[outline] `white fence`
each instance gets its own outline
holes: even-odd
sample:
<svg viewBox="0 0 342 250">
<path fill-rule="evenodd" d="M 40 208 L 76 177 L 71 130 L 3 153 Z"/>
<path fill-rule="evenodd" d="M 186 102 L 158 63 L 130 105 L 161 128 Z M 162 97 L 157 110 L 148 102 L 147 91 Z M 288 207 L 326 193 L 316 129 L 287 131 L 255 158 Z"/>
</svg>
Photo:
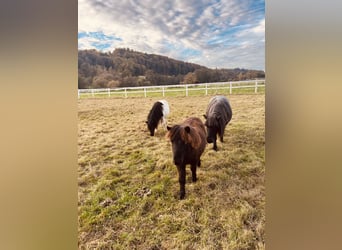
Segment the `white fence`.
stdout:
<svg viewBox="0 0 342 250">
<path fill-rule="evenodd" d="M 181 85 L 171 85 L 149 86 L 136 87 L 114 88 L 87 89 L 78 89 L 78 98 L 85 97 L 101 97 L 108 96 L 106 97 L 119 96 L 124 97 L 135 96 L 140 95 L 146 97 L 151 96 L 150 93 L 154 96 L 161 96 L 165 97 L 166 93 L 174 93 L 178 92 L 187 96 L 192 92 L 198 93 L 199 91 L 203 94 L 208 95 L 208 93 L 214 91 L 214 93 L 221 91 L 227 91 L 227 93 L 232 94 L 234 89 L 254 89 L 254 93 L 258 93 L 258 89 L 265 87 L 265 79 L 260 79 L 256 80 L 238 81 L 206 83 Z"/>
</svg>

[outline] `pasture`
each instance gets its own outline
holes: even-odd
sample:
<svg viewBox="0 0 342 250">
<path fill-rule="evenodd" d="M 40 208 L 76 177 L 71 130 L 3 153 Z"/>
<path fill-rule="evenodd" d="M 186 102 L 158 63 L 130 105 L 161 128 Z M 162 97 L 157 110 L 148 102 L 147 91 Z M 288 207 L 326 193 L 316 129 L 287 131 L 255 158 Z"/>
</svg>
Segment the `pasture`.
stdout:
<svg viewBox="0 0 342 250">
<path fill-rule="evenodd" d="M 154 137 L 150 136 L 145 122 L 152 105 L 161 97 L 84 99 L 78 99 L 78 236 L 79 249 L 265 249 L 265 94 L 244 94 L 242 95 L 227 95 L 233 111 L 232 121 L 226 126 L 223 144 L 218 140 L 218 152 L 212 151 L 212 144 L 208 144 L 201 158 L 201 167 L 197 168 L 197 182 L 192 184 L 190 166 L 187 166 L 186 181 L 186 195 L 184 200 L 179 200 L 179 186 L 177 169 L 172 160 L 171 144 L 165 137 L 166 132 L 160 126 Z M 170 106 L 169 125 L 177 124 L 190 116 L 199 117 L 204 123 L 204 114 L 211 95 L 206 96 L 165 97 Z"/>
</svg>

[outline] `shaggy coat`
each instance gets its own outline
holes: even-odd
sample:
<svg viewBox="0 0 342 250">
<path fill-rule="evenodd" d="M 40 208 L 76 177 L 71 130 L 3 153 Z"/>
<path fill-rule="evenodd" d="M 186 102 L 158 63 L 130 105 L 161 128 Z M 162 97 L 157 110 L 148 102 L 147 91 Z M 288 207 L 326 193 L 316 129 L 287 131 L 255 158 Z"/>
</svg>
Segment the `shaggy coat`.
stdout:
<svg viewBox="0 0 342 250">
<path fill-rule="evenodd" d="M 214 96 L 210 101 L 208 105 L 206 113 L 204 116 L 206 120 L 205 124 L 207 128 L 207 134 L 208 132 L 207 141 L 209 143 L 213 143 L 213 149 L 217 151 L 217 145 L 216 143 L 217 135 L 219 135 L 221 143 L 223 140 L 224 131 L 226 126 L 230 121 L 232 117 L 232 111 L 228 99 L 224 96 Z"/>
<path fill-rule="evenodd" d="M 146 123 L 151 136 L 154 136 L 155 130 L 157 129 L 159 122 L 166 129 L 167 121 L 166 119 L 169 114 L 170 111 L 168 103 L 166 100 L 160 100 L 156 102 L 155 102 L 153 106 L 148 115 Z"/>
<path fill-rule="evenodd" d="M 167 126 L 168 132 L 165 137 L 169 138 L 172 144 L 173 159 L 174 163 L 177 167 L 179 177 L 180 191 L 180 199 L 184 199 L 185 195 L 186 169 L 186 165 L 190 163 L 192 175 L 192 181 L 195 182 L 197 181 L 196 170 L 197 166 L 200 166 L 201 164 L 200 158 L 206 146 L 206 134 L 205 127 L 202 121 L 198 118 L 189 118 L 179 125 L 175 125 L 172 127 Z"/>
</svg>

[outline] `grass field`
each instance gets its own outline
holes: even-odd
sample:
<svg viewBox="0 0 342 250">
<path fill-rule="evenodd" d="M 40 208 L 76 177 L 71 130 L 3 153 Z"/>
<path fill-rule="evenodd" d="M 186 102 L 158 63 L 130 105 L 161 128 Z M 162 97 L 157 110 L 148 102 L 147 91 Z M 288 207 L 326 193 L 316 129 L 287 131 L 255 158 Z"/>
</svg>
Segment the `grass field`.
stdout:
<svg viewBox="0 0 342 250">
<path fill-rule="evenodd" d="M 209 143 L 202 156 L 202 165 L 197 171 L 198 182 L 192 184 L 190 166 L 187 167 L 186 198 L 178 201 L 179 188 L 177 168 L 172 163 L 171 143 L 165 138 L 166 131 L 159 127 L 155 137 L 150 137 L 145 122 L 148 113 L 154 102 L 161 98 L 127 98 L 79 99 L 78 104 L 78 201 L 79 249 L 239 249 L 265 249 L 265 135 L 265 94 L 260 94 L 227 95 L 232 107 L 233 117 L 226 129 L 223 143 L 218 142 L 219 151 L 215 152 Z M 170 97 L 165 98 L 170 104 L 169 126 L 178 123 L 190 116 L 196 116 L 202 119 L 211 96 Z"/>
</svg>

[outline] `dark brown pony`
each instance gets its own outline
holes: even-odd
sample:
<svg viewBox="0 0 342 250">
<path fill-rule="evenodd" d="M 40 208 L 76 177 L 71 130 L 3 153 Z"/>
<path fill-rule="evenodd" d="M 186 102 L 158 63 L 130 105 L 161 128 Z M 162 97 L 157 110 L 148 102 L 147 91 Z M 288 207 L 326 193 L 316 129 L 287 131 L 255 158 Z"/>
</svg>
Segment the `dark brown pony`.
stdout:
<svg viewBox="0 0 342 250">
<path fill-rule="evenodd" d="M 192 177 L 192 181 L 195 182 L 197 181 L 196 170 L 197 166 L 200 166 L 201 164 L 200 158 L 206 146 L 206 132 L 205 127 L 202 121 L 198 118 L 193 117 L 187 119 L 182 123 L 178 125 L 175 125 L 172 127 L 167 126 L 168 132 L 165 137 L 169 138 L 172 144 L 173 159 L 174 163 L 177 167 L 178 172 L 179 176 L 180 192 L 180 199 L 184 199 L 185 195 L 186 169 L 186 165 L 189 164 L 191 165 Z"/>
</svg>

